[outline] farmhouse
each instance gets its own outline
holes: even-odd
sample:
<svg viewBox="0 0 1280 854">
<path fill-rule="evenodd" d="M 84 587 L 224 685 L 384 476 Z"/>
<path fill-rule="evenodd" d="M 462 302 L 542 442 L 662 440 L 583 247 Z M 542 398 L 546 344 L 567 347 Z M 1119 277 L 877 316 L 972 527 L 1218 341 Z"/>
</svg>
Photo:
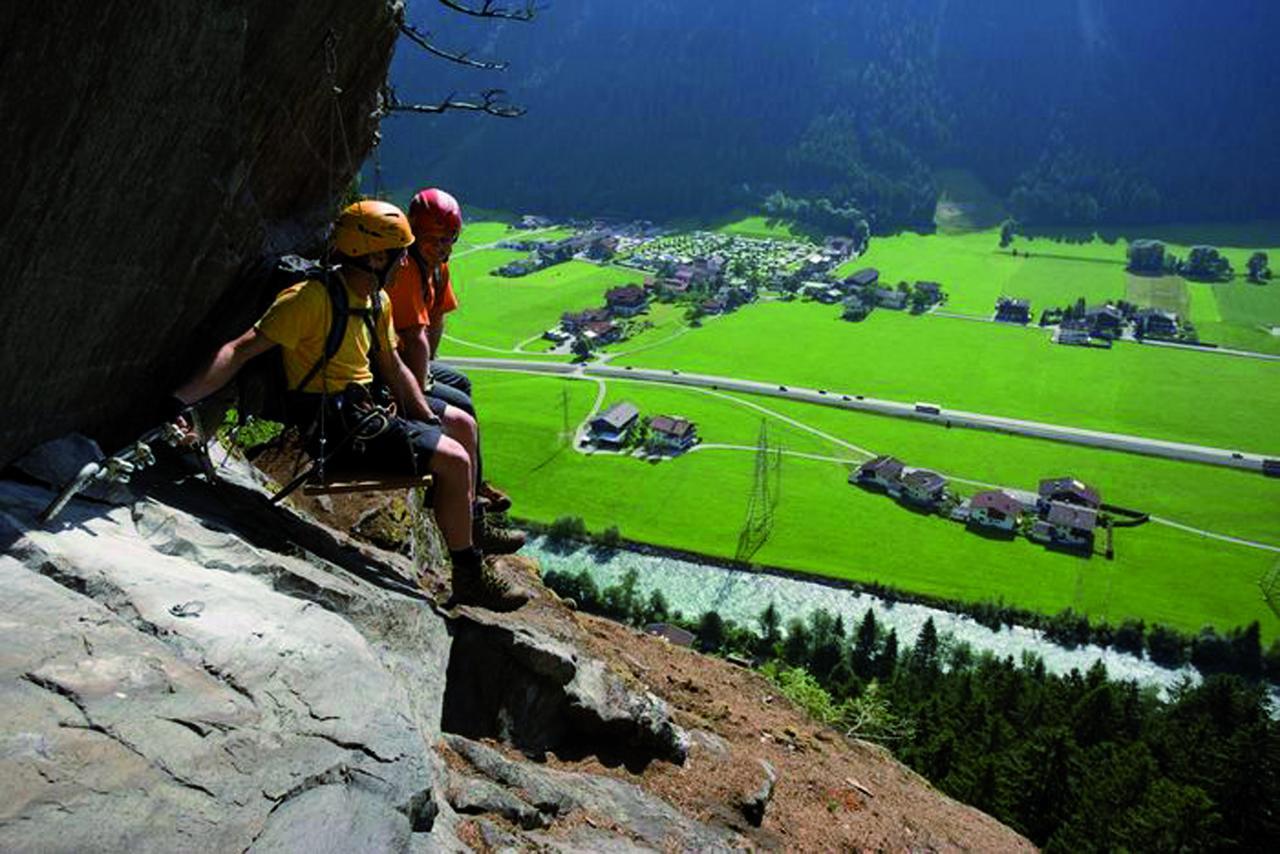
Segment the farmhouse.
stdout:
<svg viewBox="0 0 1280 854">
<path fill-rule="evenodd" d="M 1145 308 L 1138 311 L 1134 318 L 1135 334 L 1139 337 L 1170 338 L 1177 336 L 1177 316 L 1173 313 L 1154 308 Z"/>
<path fill-rule="evenodd" d="M 589 427 L 592 440 L 599 446 L 619 446 L 625 443 L 638 418 L 639 413 L 636 407 L 628 402 L 621 402 L 611 407 L 591 420 Z"/>
<path fill-rule="evenodd" d="M 824 304 L 834 304 L 840 301 L 843 297 L 842 291 L 835 288 L 827 287 L 817 292 L 814 297 L 817 302 Z"/>
<path fill-rule="evenodd" d="M 909 500 L 922 506 L 931 506 L 944 498 L 947 482 L 940 474 L 924 469 L 916 469 L 901 477 L 902 494 Z"/>
<path fill-rule="evenodd" d="M 1120 309 L 1110 304 L 1091 307 L 1086 310 L 1085 319 L 1087 327 L 1092 334 L 1099 337 L 1116 338 L 1120 336 L 1125 324 L 1125 318 Z"/>
<path fill-rule="evenodd" d="M 1079 345 L 1086 346 L 1090 344 L 1090 334 L 1087 330 L 1074 325 L 1064 325 L 1059 328 L 1056 338 L 1057 343 L 1065 345 Z"/>
<path fill-rule="evenodd" d="M 868 315 L 874 306 L 873 303 L 866 301 L 857 295 L 851 295 L 844 300 L 842 318 L 849 321 L 861 321 Z"/>
<path fill-rule="evenodd" d="M 607 320 L 587 323 L 581 327 L 580 334 L 590 346 L 596 346 L 612 343 L 621 339 L 622 329 L 617 323 Z"/>
<path fill-rule="evenodd" d="M 1038 487 L 1039 503 L 1042 509 L 1052 502 L 1063 502 L 1093 509 L 1099 508 L 1101 503 L 1100 495 L 1096 489 L 1075 478 L 1061 477 L 1041 480 Z"/>
<path fill-rule="evenodd" d="M 969 518 L 972 523 L 980 526 L 1004 530 L 1014 530 L 1022 513 L 1022 504 L 1012 496 L 1002 490 L 987 490 L 974 495 L 969 504 Z"/>
<path fill-rule="evenodd" d="M 545 228 L 549 227 L 553 224 L 551 220 L 543 216 L 531 215 L 524 215 L 516 226 L 516 228 L 528 230 Z"/>
<path fill-rule="evenodd" d="M 1077 546 L 1092 546 L 1097 522 L 1097 514 L 1095 510 L 1070 504 L 1056 503 L 1051 504 L 1041 518 L 1033 525 L 1032 534 L 1036 538 L 1064 545 Z"/>
<path fill-rule="evenodd" d="M 561 344 L 571 339 L 572 336 L 567 332 L 557 329 L 544 331 L 542 338 L 557 344 Z"/>
<path fill-rule="evenodd" d="M 852 255 L 856 249 L 856 243 L 852 238 L 846 237 L 831 237 L 826 240 L 824 248 L 828 254 L 838 259 L 843 259 Z"/>
<path fill-rule="evenodd" d="M 687 450 L 697 442 L 696 425 L 682 417 L 661 415 L 653 418 L 650 423 L 650 438 L 649 443 L 652 450 L 677 453 Z"/>
<path fill-rule="evenodd" d="M 843 283 L 851 287 L 862 289 L 874 287 L 878 284 L 879 278 L 879 271 L 875 268 L 865 268 L 857 271 L 844 279 Z"/>
<path fill-rule="evenodd" d="M 849 483 L 874 483 L 886 489 L 897 488 L 904 466 L 902 462 L 891 456 L 878 456 L 860 466 L 858 470 L 850 475 Z"/>
<path fill-rule="evenodd" d="M 576 334 L 585 328 L 589 324 L 610 321 L 610 313 L 604 309 L 587 309 L 578 313 L 568 312 L 561 315 L 561 326 L 565 331 Z"/>
<path fill-rule="evenodd" d="M 605 297 L 609 309 L 614 316 L 623 317 L 631 317 L 642 312 L 647 307 L 647 299 L 644 289 L 637 285 L 631 284 L 612 289 L 606 292 Z"/>
<path fill-rule="evenodd" d="M 876 304 L 882 307 L 899 310 L 905 308 L 907 301 L 907 293 L 902 291 L 888 288 L 877 288 L 874 293 Z"/>
<path fill-rule="evenodd" d="M 997 299 L 995 321 L 1023 324 L 1030 323 L 1030 302 L 1025 299 L 1013 299 L 1001 296 Z"/>
</svg>

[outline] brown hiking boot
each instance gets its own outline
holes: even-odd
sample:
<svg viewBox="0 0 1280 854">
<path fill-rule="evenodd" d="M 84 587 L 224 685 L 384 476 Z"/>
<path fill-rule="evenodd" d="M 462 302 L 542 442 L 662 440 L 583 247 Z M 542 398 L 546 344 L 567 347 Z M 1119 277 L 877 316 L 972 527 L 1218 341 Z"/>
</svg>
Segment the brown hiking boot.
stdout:
<svg viewBox="0 0 1280 854">
<path fill-rule="evenodd" d="M 503 578 L 499 571 L 502 558 L 487 558 L 477 567 L 454 566 L 452 574 L 452 595 L 448 602 L 448 606 L 470 605 L 500 612 L 513 611 L 525 605 L 533 596 L 530 591 Z"/>
<path fill-rule="evenodd" d="M 501 527 L 482 516 L 477 516 L 473 522 L 473 539 L 477 547 L 484 553 L 494 555 L 503 555 L 512 554 L 518 551 L 526 544 L 526 534 L 518 529 Z"/>
<path fill-rule="evenodd" d="M 476 491 L 477 498 L 486 502 L 485 508 L 486 512 L 501 513 L 508 511 L 512 507 L 512 502 L 508 494 L 495 487 L 487 481 L 482 481 Z"/>
</svg>

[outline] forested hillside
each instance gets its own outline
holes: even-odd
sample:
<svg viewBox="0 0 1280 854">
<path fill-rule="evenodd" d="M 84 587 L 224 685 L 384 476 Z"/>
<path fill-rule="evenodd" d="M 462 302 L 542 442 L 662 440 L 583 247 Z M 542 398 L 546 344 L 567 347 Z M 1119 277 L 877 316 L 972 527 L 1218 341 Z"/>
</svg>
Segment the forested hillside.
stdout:
<svg viewBox="0 0 1280 854">
<path fill-rule="evenodd" d="M 530 114 L 514 121 L 472 115 L 450 123 L 447 134 L 428 119 L 402 116 L 387 124 L 382 156 L 385 182 L 394 188 L 432 181 L 455 187 L 472 203 L 556 214 L 617 214 L 663 218 L 714 215 L 735 206 L 757 208 L 775 191 L 829 210 L 860 210 L 880 229 L 931 222 L 941 168 L 963 168 L 977 173 L 1024 223 L 1032 225 L 1128 223 L 1196 219 L 1241 219 L 1276 215 L 1279 156 L 1271 141 L 1280 121 L 1269 95 L 1280 81 L 1280 62 L 1271 36 L 1280 10 L 1264 0 L 1238 0 L 1212 5 L 1199 0 L 1049 0 L 1032 4 L 1003 0 L 811 0 L 785 4 L 767 0 L 709 0 L 699 3 L 560 0 L 531 21 L 495 28 L 441 19 L 431 4 L 410 4 L 407 17 L 430 30 L 438 43 L 511 63 L 503 73 L 447 67 L 402 40 L 392 76 L 401 98 L 423 102 L 462 92 L 502 86 Z"/>
</svg>

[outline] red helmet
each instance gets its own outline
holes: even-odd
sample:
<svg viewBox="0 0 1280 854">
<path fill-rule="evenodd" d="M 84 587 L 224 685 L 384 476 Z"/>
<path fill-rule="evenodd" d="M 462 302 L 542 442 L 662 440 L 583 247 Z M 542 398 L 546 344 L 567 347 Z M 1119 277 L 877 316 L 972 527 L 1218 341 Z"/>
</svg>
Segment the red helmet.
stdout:
<svg viewBox="0 0 1280 854">
<path fill-rule="evenodd" d="M 420 191 L 411 201 L 408 212 L 409 221 L 415 235 L 432 236 L 456 236 L 461 230 L 463 221 L 461 209 L 456 199 L 448 193 L 439 189 L 431 188 Z"/>
</svg>

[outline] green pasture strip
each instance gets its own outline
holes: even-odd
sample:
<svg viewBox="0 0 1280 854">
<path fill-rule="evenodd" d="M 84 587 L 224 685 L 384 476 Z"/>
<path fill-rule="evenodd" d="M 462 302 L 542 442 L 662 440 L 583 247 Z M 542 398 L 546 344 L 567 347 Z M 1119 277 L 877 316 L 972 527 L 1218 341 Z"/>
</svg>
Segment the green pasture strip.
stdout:
<svg viewBox="0 0 1280 854">
<path fill-rule="evenodd" d="M 1179 317 L 1186 318 L 1191 315 L 1192 297 L 1186 281 L 1176 276 L 1147 277 L 1128 274 L 1126 278 L 1125 300 L 1139 305 L 1152 307 L 1176 313 Z M 1209 309 L 1205 314 L 1211 314 L 1203 319 L 1210 321 L 1216 320 L 1216 302 L 1200 300 L 1201 306 Z"/>
<path fill-rule="evenodd" d="M 814 239 L 813 230 L 792 222 L 774 219 L 761 216 L 751 216 L 719 226 L 713 230 L 723 233 L 747 237 L 793 241 L 808 241 Z"/>
<path fill-rule="evenodd" d="M 506 222 L 480 221 L 465 223 L 457 245 L 460 249 L 474 246 L 491 244 L 508 238 L 517 236 L 522 232 L 512 229 Z"/>
<path fill-rule="evenodd" d="M 772 534 L 755 561 L 863 583 L 878 582 L 904 590 L 962 601 L 995 601 L 1050 613 L 1069 607 L 1115 623 L 1129 616 L 1164 622 L 1189 632 L 1209 624 L 1225 629 L 1258 618 L 1268 639 L 1280 633 L 1280 624 L 1261 601 L 1256 581 L 1274 562 L 1276 556 L 1153 525 L 1118 531 L 1116 561 L 1055 553 L 1024 540 L 996 541 L 969 532 L 958 524 L 911 511 L 884 496 L 847 485 L 844 465 L 783 456 Z M 485 406 L 486 457 L 490 475 L 514 494 L 519 515 L 547 523 L 562 515 L 582 516 L 592 531 L 616 524 L 627 538 L 724 557 L 733 557 L 755 482 L 755 453 L 710 449 L 658 464 L 614 456 L 577 454 L 568 444 L 564 423 L 576 424 L 595 399 L 594 383 L 476 371 Z M 632 389 L 611 389 L 610 399 L 628 399 L 645 409 L 679 405 L 686 414 L 695 412 L 715 437 L 739 416 L 738 436 L 752 435 L 759 427 L 753 415 L 714 415 L 691 398 L 687 403 L 633 383 Z"/>
<path fill-rule="evenodd" d="M 1121 343 L 1111 350 L 1056 345 L 1041 329 L 877 310 L 861 324 L 841 321 L 838 307 L 796 302 L 755 304 L 670 342 L 630 356 L 618 356 L 613 364 L 677 369 L 862 394 L 902 401 L 926 400 L 963 410 L 1259 452 L 1280 453 L 1280 363 Z"/>
<path fill-rule="evenodd" d="M 473 343 L 508 348 L 557 325 L 562 312 L 604 306 L 604 295 L 607 290 L 622 284 L 643 281 L 643 273 L 576 261 L 556 265 L 523 277 L 507 278 L 490 275 L 491 271 L 524 254 L 497 250 L 486 250 L 459 257 L 452 270 L 462 308 L 450 317 L 450 333 Z"/>
</svg>

